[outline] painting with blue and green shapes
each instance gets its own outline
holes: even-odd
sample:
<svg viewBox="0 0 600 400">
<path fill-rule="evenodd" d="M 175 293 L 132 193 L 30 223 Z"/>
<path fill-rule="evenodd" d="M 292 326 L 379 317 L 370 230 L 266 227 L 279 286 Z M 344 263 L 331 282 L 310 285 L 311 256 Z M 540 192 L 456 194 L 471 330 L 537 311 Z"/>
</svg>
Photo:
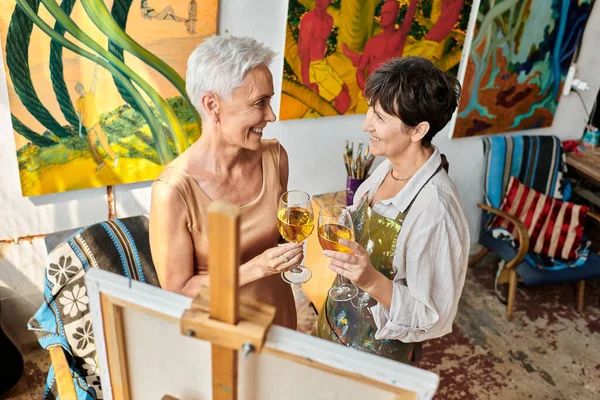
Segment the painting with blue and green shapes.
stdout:
<svg viewBox="0 0 600 400">
<path fill-rule="evenodd" d="M 453 138 L 503 133 L 551 126 L 557 107 L 564 80 L 585 27 L 594 0 L 482 0 L 479 6 L 473 39 L 471 46 Z"/>
</svg>

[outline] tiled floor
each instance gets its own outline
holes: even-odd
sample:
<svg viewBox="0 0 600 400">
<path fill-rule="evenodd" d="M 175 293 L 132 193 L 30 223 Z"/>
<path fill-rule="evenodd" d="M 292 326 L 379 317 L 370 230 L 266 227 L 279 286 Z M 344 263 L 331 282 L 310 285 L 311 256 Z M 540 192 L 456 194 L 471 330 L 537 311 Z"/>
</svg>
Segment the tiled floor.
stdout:
<svg viewBox="0 0 600 400">
<path fill-rule="evenodd" d="M 0 395 L 1 399 L 28 400 L 37 400 L 42 399 L 46 378 L 50 365 L 50 359 L 47 351 L 39 347 L 31 347 L 24 352 L 24 370 L 23 375 L 17 385 L 8 392 L 4 396 Z"/>
</svg>

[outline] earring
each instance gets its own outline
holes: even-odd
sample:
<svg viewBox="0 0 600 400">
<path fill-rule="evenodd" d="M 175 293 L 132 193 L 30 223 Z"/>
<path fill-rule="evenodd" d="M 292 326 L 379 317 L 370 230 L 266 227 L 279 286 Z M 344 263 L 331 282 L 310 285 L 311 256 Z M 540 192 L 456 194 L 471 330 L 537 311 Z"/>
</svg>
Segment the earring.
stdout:
<svg viewBox="0 0 600 400">
<path fill-rule="evenodd" d="M 215 111 L 213 121 L 216 125 L 219 122 L 218 115 L 217 111 L 216 113 Z"/>
</svg>

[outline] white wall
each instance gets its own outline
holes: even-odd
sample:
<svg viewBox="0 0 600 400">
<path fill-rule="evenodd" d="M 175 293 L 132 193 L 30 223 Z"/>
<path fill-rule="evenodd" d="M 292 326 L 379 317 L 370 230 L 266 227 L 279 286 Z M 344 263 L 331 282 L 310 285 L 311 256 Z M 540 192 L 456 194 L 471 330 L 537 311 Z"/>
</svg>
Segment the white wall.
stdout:
<svg viewBox="0 0 600 400">
<path fill-rule="evenodd" d="M 47 233 L 90 224 L 107 218 L 106 189 L 85 190 L 31 198 L 21 198 L 4 71 L 2 67 L 0 74 L 0 177 L 0 240 Z M 277 137 L 288 151 L 290 159 L 290 187 L 318 194 L 345 188 L 345 171 L 340 158 L 344 140 L 368 139 L 361 129 L 363 115 L 348 116 L 278 122 L 265 129 L 265 137 Z M 41 237 L 14 243 L 8 242 L 0 243 L 0 299 L 4 299 L 2 317 L 5 327 L 24 344 L 35 339 L 24 329 L 24 323 L 42 301 L 43 262 L 45 249 Z M 280 52 L 272 67 L 276 93 L 280 92 L 281 85 L 287 4 L 285 0 L 220 1 L 219 32 L 252 36 Z M 472 240 L 476 242 L 480 214 L 475 205 L 481 200 L 483 171 L 482 148 L 479 138 L 449 140 L 447 128 L 433 141 L 449 159 L 451 176 L 459 189 L 471 228 Z M 585 34 L 579 62 L 580 68 L 578 77 L 590 83 L 592 90 L 583 94 L 589 110 L 593 106 L 596 92 L 600 86 L 600 73 L 594 70 L 600 63 L 600 54 L 593 49 L 600 43 L 600 8 L 596 6 Z M 554 134 L 563 139 L 578 139 L 582 134 L 586 117 L 578 98 L 574 94 L 560 100 L 554 123 L 551 128 L 527 132 L 527 134 Z M 115 191 L 117 215 L 122 217 L 146 213 L 149 209 L 149 183 L 116 186 Z M 280 108 L 277 93 L 273 103 L 275 109 Z"/>
</svg>

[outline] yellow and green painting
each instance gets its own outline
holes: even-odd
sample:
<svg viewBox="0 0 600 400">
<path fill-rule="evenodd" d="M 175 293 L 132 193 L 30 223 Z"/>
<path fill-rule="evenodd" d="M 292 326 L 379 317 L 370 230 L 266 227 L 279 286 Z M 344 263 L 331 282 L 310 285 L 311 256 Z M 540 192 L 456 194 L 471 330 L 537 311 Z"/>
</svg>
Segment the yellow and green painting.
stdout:
<svg viewBox="0 0 600 400">
<path fill-rule="evenodd" d="M 200 118 L 186 94 L 184 80 L 187 58 L 204 37 L 216 33 L 218 0 L 1 0 L 0 5 L 0 36 L 3 48 L 10 108 L 23 197 L 59 192 L 155 179 L 164 166 L 191 145 L 201 134 Z"/>
<path fill-rule="evenodd" d="M 286 36 L 280 119 L 284 120 L 363 113 L 368 109 L 364 96 L 365 79 L 380 65 L 391 58 L 405 56 L 420 56 L 430 59 L 441 69 L 456 75 L 461 57 L 471 10 L 472 0 L 289 0 Z"/>
</svg>

